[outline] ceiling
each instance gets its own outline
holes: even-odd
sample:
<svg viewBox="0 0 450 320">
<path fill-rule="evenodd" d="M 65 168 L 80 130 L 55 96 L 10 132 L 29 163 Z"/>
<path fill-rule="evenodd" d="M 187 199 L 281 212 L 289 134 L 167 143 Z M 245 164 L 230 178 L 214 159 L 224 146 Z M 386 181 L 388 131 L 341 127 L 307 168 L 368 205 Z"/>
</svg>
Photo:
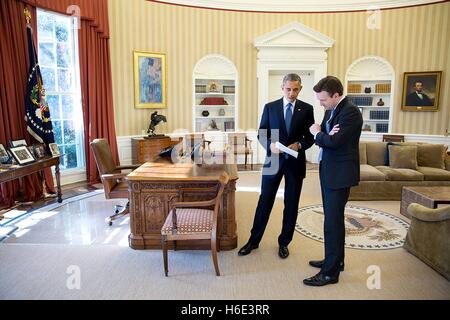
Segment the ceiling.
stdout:
<svg viewBox="0 0 450 320">
<path fill-rule="evenodd" d="M 207 8 L 225 10 L 260 12 L 283 12 L 287 13 L 316 12 L 333 12 L 356 11 L 361 11 L 383 9 L 406 7 L 433 3 L 446 2 L 443 0 L 439 1 L 433 0 L 413 0 L 409 1 L 403 0 L 350 0 L 312 0 L 308 1 L 296 0 L 168 0 L 158 1 L 148 0 L 155 2 L 202 8 Z"/>
</svg>

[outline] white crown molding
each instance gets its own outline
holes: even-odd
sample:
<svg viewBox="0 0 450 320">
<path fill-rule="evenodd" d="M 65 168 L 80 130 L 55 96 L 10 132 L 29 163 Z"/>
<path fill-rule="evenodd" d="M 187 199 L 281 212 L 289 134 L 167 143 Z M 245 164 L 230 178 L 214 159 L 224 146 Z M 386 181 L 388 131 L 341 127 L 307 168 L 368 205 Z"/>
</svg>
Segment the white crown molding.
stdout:
<svg viewBox="0 0 450 320">
<path fill-rule="evenodd" d="M 155 0 L 148 1 L 163 3 L 204 8 L 239 11 L 262 12 L 290 12 L 294 13 L 311 12 L 333 12 L 356 11 L 361 11 L 381 9 L 388 9 L 405 7 L 422 5 L 440 2 L 446 2 L 443 0 L 439 1 L 433 0 L 361 0 L 316 0 L 312 1 L 284 0 L 193 0 L 165 0 L 161 1 Z"/>
<path fill-rule="evenodd" d="M 271 47 L 300 48 L 330 48 L 334 43 L 336 41 L 298 22 L 290 23 L 254 39 L 254 46 L 259 49 L 263 47 L 267 48 Z"/>
</svg>

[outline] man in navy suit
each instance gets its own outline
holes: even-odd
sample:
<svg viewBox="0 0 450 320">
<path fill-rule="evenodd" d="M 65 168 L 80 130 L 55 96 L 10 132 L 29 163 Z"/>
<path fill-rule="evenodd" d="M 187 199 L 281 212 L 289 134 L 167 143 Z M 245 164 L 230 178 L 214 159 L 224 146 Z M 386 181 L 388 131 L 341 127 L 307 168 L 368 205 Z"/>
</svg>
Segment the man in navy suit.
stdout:
<svg viewBox="0 0 450 320">
<path fill-rule="evenodd" d="M 247 243 L 237 252 L 241 256 L 246 255 L 258 247 L 264 233 L 275 199 L 278 188 L 283 176 L 285 180 L 284 205 L 282 229 L 278 239 L 279 249 L 278 253 L 281 258 L 287 258 L 289 254 L 288 246 L 292 239 L 294 233 L 302 184 L 306 172 L 305 151 L 312 146 L 314 142 L 313 137 L 309 131 L 309 127 L 314 123 L 313 106 L 297 99 L 302 87 L 300 77 L 296 74 L 287 74 L 284 78 L 282 84 L 283 98 L 269 103 L 265 105 L 260 124 L 258 138 L 261 144 L 266 150 L 266 160 L 263 168 L 261 192 L 256 210 L 250 237 Z M 275 145 L 276 141 L 299 153 L 297 158 L 281 151 Z"/>
<path fill-rule="evenodd" d="M 319 101 L 326 111 L 321 125 L 313 124 L 310 128 L 310 132 L 314 136 L 315 142 L 320 148 L 319 157 L 319 170 L 324 211 L 325 260 L 310 261 L 309 265 L 322 269 L 319 273 L 312 277 L 303 280 L 304 285 L 315 286 L 321 286 L 338 282 L 339 274 L 344 268 L 344 249 L 345 233 L 344 212 L 351 186 L 359 184 L 360 175 L 359 152 L 359 142 L 363 121 L 361 111 L 343 95 L 343 85 L 337 77 L 328 76 L 320 80 L 313 88 Z"/>
</svg>

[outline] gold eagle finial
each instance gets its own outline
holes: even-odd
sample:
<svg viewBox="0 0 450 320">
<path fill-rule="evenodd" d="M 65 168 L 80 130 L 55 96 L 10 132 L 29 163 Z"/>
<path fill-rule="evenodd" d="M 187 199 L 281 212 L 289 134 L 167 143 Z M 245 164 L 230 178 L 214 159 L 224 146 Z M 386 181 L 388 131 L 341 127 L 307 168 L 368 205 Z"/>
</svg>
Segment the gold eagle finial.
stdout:
<svg viewBox="0 0 450 320">
<path fill-rule="evenodd" d="M 24 11 L 24 13 L 26 20 L 28 26 L 30 23 L 31 18 L 31 14 L 28 8 L 25 8 Z"/>
</svg>

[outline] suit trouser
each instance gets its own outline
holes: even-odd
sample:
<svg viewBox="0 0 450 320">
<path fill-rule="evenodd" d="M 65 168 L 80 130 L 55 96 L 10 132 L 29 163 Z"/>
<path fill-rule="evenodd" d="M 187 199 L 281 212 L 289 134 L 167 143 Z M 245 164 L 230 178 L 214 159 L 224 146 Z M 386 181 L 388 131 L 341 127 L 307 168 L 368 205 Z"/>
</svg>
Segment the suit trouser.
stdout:
<svg viewBox="0 0 450 320">
<path fill-rule="evenodd" d="M 287 246 L 292 240 L 298 213 L 298 206 L 303 180 L 296 175 L 294 170 L 290 169 L 286 162 L 285 162 L 275 175 L 262 175 L 262 181 L 261 192 L 255 214 L 251 235 L 249 241 L 253 244 L 259 244 L 262 238 L 269 219 L 270 214 L 272 210 L 277 192 L 282 178 L 284 175 L 285 181 L 284 204 L 282 230 L 278 238 L 278 244 L 281 246 Z"/>
<path fill-rule="evenodd" d="M 320 272 L 325 275 L 335 277 L 339 275 L 340 271 L 340 264 L 344 262 L 345 252 L 344 253 L 345 235 L 345 223 L 344 216 L 345 206 L 348 200 L 350 189 L 350 187 L 338 189 L 332 189 L 324 187 L 321 183 L 322 198 L 324 209 L 324 229 L 325 251 L 325 261 Z"/>
</svg>

